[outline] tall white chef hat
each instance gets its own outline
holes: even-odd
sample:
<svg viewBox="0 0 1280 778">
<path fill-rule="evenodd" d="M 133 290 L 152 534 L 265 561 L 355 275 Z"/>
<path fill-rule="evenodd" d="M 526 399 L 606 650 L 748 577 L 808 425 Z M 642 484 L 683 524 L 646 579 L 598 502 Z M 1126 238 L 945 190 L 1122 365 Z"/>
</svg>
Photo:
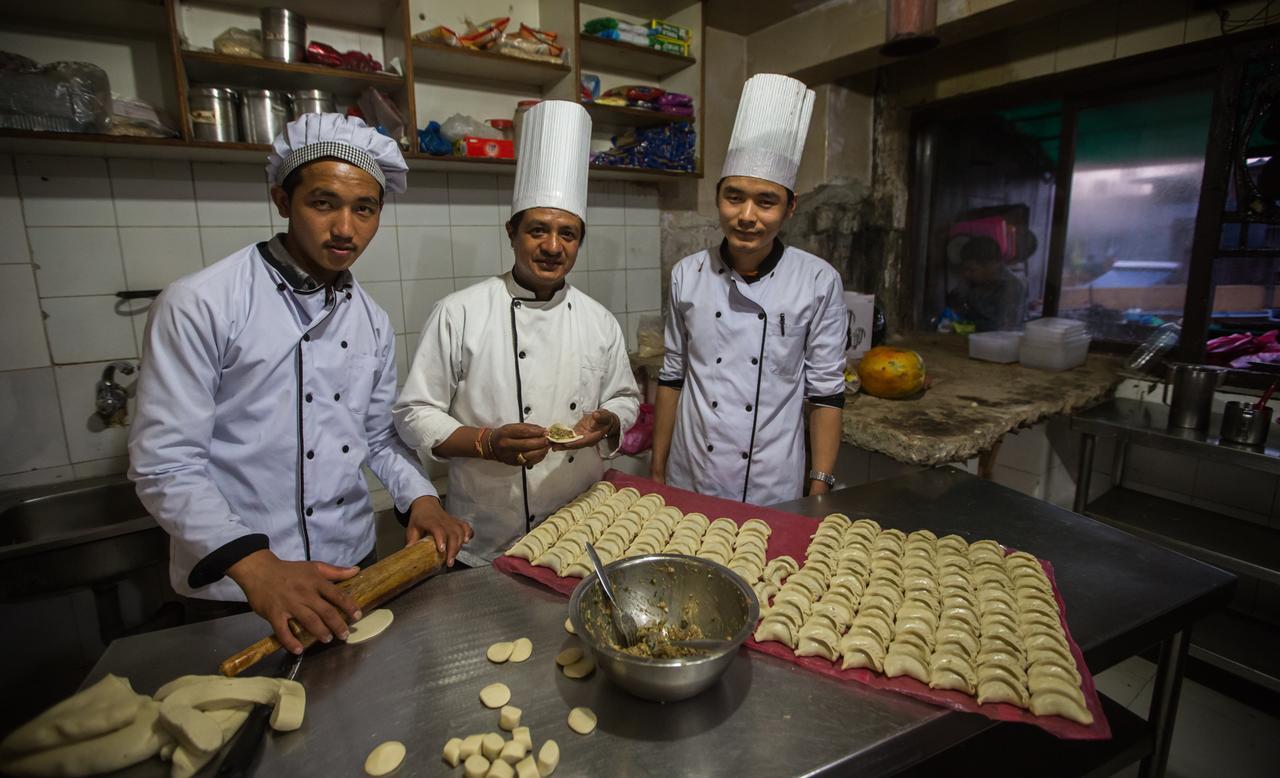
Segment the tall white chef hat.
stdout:
<svg viewBox="0 0 1280 778">
<path fill-rule="evenodd" d="M 793 191 L 816 95 L 800 81 L 778 74 L 758 74 L 748 79 L 744 85 L 721 178 L 732 176 L 747 176 L 768 180 Z"/>
<path fill-rule="evenodd" d="M 512 214 L 534 207 L 547 207 L 565 210 L 586 221 L 588 169 L 590 156 L 591 120 L 586 110 L 576 102 L 557 100 L 546 100 L 529 109 L 522 119 L 512 205 Z"/>
<path fill-rule="evenodd" d="M 367 126 L 361 119 L 334 113 L 307 113 L 290 122 L 273 143 L 266 170 L 272 184 L 281 184 L 290 173 L 305 164 L 324 158 L 336 158 L 357 166 L 369 173 L 389 193 L 405 192 L 407 166 L 398 144 L 392 139 Z"/>
</svg>

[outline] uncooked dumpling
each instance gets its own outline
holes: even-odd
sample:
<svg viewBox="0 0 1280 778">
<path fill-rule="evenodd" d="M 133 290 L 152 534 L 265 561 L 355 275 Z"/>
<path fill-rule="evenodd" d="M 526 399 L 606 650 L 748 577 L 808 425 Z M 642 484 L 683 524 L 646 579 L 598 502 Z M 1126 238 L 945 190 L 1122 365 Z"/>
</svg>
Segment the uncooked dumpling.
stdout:
<svg viewBox="0 0 1280 778">
<path fill-rule="evenodd" d="M 392 612 L 387 609 L 376 609 L 360 620 L 350 625 L 350 630 L 346 642 L 350 644 L 362 643 L 379 635 L 389 627 L 394 617 Z"/>
<path fill-rule="evenodd" d="M 569 443 L 581 440 L 583 436 L 577 433 L 571 428 L 561 423 L 553 423 L 547 428 L 546 435 L 547 439 L 554 443 Z"/>
</svg>

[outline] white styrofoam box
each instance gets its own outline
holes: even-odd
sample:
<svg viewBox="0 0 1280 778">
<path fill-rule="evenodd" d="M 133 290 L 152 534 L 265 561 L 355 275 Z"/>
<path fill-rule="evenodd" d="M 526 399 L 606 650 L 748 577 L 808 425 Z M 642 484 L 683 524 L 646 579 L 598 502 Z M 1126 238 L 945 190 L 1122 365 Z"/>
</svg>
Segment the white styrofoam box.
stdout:
<svg viewBox="0 0 1280 778">
<path fill-rule="evenodd" d="M 1086 335 L 1085 322 L 1068 318 L 1047 317 L 1029 321 L 1025 325 L 1025 335 L 1027 339 L 1037 341 L 1060 342 Z"/>
<path fill-rule="evenodd" d="M 0 473 L 15 473 L 41 468 L 69 465 L 70 461 L 67 452 L 53 368 L 42 368 L 31 370 L 16 370 L 0 372 L 0 427 L 5 430 L 5 445 L 0 446 Z"/>
<path fill-rule="evenodd" d="M 108 163 L 115 206 L 117 223 L 122 226 L 198 226 L 193 180 L 190 162 L 174 160 L 108 159 Z"/>
<path fill-rule="evenodd" d="M 24 263 L 30 261 L 27 241 L 25 237 L 25 225 L 12 158 L 8 155 L 0 155 L 0 263 Z"/>
<path fill-rule="evenodd" d="M 454 226 L 496 225 L 506 220 L 499 217 L 499 209 L 497 205 L 497 191 L 496 176 L 492 175 L 450 173 L 448 177 L 449 223 Z"/>
<path fill-rule="evenodd" d="M 406 326 L 403 303 L 401 293 L 401 283 L 397 281 L 361 283 L 361 286 L 378 305 L 387 313 L 395 333 L 401 333 L 406 331 Z"/>
<path fill-rule="evenodd" d="M 203 264 L 209 266 L 247 247 L 269 239 L 273 236 L 270 227 L 260 226 L 200 227 L 200 236 Z"/>
<path fill-rule="evenodd" d="M 116 222 L 106 162 L 102 159 L 85 157 L 24 156 L 17 156 L 17 173 L 25 224 L 29 227 L 56 226 L 114 226 Z"/>
<path fill-rule="evenodd" d="M 405 280 L 449 278 L 453 276 L 452 246 L 450 228 L 446 226 L 400 226 L 395 228 L 398 239 L 400 270 L 400 278 Z"/>
<path fill-rule="evenodd" d="M 658 226 L 660 214 L 659 207 L 659 193 L 655 185 L 632 182 L 626 182 L 625 197 L 625 218 L 627 226 Z"/>
<path fill-rule="evenodd" d="M 659 309 L 661 305 L 661 288 L 660 271 L 656 268 L 651 269 L 631 270 L 626 271 L 627 279 L 627 311 L 642 311 Z"/>
<path fill-rule="evenodd" d="M 449 189 L 446 174 L 412 171 L 407 191 L 394 196 L 395 221 L 398 226 L 440 226 L 450 224 Z"/>
<path fill-rule="evenodd" d="M 492 226 L 454 226 L 450 228 L 452 252 L 452 276 L 479 276 L 497 274 L 500 270 L 501 264 L 499 258 L 501 250 L 497 230 Z"/>
<path fill-rule="evenodd" d="M 100 296 L 45 298 L 40 302 L 46 316 L 45 324 L 54 364 L 62 364 L 137 358 L 137 354 L 131 318 L 116 311 L 117 297 L 111 296 Z"/>
<path fill-rule="evenodd" d="M 591 271 L 623 270 L 626 266 L 627 258 L 626 228 L 618 226 L 610 226 L 596 227 L 588 227 L 587 239 L 584 248 L 588 260 L 581 269 Z"/>
<path fill-rule="evenodd" d="M 32 267 L 28 264 L 0 265 L 0 288 L 5 290 L 5 304 L 0 307 L 0 331 L 5 334 L 0 340 L 0 370 L 12 370 L 45 367 L 51 364 Z"/>
<path fill-rule="evenodd" d="M 588 294 L 615 314 L 625 313 L 627 300 L 626 289 L 626 271 L 593 271 L 588 274 Z"/>
<path fill-rule="evenodd" d="M 1019 358 L 1019 349 L 1023 334 L 1019 332 L 995 331 L 975 333 L 968 336 L 968 354 L 969 358 L 999 363 L 1008 363 L 1017 362 Z"/>
<path fill-rule="evenodd" d="M 383 281 L 398 281 L 400 277 L 400 267 L 397 231 L 395 227 L 389 227 L 378 231 L 351 268 L 351 272 L 360 283 Z"/>
<path fill-rule="evenodd" d="M 849 348 L 846 354 L 846 359 L 858 360 L 871 348 L 872 332 L 874 321 L 874 295 L 844 291 L 844 301 L 849 314 Z"/>
<path fill-rule="evenodd" d="M 1050 371 L 1062 371 L 1083 365 L 1087 357 L 1090 340 L 1090 336 L 1085 336 L 1081 339 L 1060 344 L 1044 345 L 1031 342 L 1024 336 L 1019 348 L 1019 361 L 1023 366 Z"/>
<path fill-rule="evenodd" d="M 203 266 L 203 255 L 198 227 L 128 227 L 120 229 L 120 239 L 125 268 L 126 283 L 129 290 L 161 289 L 176 280 L 201 270 Z"/>
<path fill-rule="evenodd" d="M 626 265 L 628 269 L 656 268 L 660 267 L 660 259 L 661 249 L 659 231 L 658 226 L 642 226 L 638 227 L 628 226 L 626 230 Z"/>
<path fill-rule="evenodd" d="M 276 209 L 269 199 L 264 170 L 261 165 L 193 162 L 193 171 L 198 215 L 200 226 L 267 226 L 272 224 L 271 215 Z"/>
<path fill-rule="evenodd" d="M 41 297 L 57 297 L 79 295 L 112 294 L 125 288 L 124 266 L 121 257 L 118 233 L 115 227 L 62 227 L 58 228 L 31 228 L 27 230 L 36 267 L 36 275 Z"/>
<path fill-rule="evenodd" d="M 406 321 L 406 332 L 420 333 L 431 311 L 437 303 L 456 289 L 454 279 L 439 279 L 437 280 L 416 280 L 403 282 L 404 313 Z"/>
<path fill-rule="evenodd" d="M 66 430 L 67 444 L 72 464 L 111 457 L 126 456 L 129 426 L 107 427 L 95 412 L 96 385 L 109 362 L 93 362 L 55 367 L 60 407 Z M 131 377 L 117 371 L 117 381 L 124 385 L 132 384 L 139 375 L 136 370 Z M 128 411 L 131 419 L 136 410 L 136 399 L 129 398 Z"/>
<path fill-rule="evenodd" d="M 594 231 L 603 226 L 626 224 L 625 199 L 625 181 L 592 181 L 589 186 L 587 219 L 588 231 L 588 241 L 592 241 Z"/>
</svg>

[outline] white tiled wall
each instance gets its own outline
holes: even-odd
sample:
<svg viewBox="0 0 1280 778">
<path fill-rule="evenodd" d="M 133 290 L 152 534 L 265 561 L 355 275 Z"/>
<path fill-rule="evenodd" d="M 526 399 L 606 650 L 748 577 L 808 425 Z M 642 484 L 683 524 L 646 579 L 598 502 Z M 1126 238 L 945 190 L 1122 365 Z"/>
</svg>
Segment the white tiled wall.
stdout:
<svg viewBox="0 0 1280 778">
<path fill-rule="evenodd" d="M 0 314 L 0 425 L 6 444 L 0 451 L 0 489 L 121 472 L 126 468 L 126 429 L 104 429 L 93 413 L 94 386 L 106 365 L 115 360 L 138 361 L 147 303 L 118 301 L 116 291 L 159 288 L 287 227 L 270 202 L 261 165 L 100 158 L 0 155 L 0 284 L 7 298 Z M 509 214 L 512 183 L 507 175 L 411 173 L 409 192 L 388 199 L 379 233 L 352 271 L 376 301 L 388 311 L 399 339 L 398 368 L 403 376 L 416 346 L 419 329 L 433 305 L 443 296 L 511 267 L 511 251 L 502 223 Z M 592 182 L 587 240 L 569 280 L 614 311 L 633 346 L 640 316 L 660 309 L 657 188 L 621 182 Z"/>
</svg>

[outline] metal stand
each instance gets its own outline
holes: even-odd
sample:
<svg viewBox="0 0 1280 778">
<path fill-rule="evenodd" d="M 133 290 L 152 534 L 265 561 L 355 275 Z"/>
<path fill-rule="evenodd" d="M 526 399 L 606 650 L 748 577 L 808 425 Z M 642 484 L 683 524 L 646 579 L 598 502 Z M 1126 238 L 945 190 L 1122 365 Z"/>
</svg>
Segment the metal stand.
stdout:
<svg viewBox="0 0 1280 778">
<path fill-rule="evenodd" d="M 1159 660 L 1148 717 L 1148 721 L 1153 733 L 1153 749 L 1151 754 L 1142 760 L 1139 772 L 1140 778 L 1162 778 L 1165 774 L 1174 730 L 1182 680 L 1190 643 L 1190 627 L 1174 634 L 1161 643 Z"/>
<path fill-rule="evenodd" d="M 1073 512 L 1083 515 L 1087 504 L 1090 490 L 1090 484 L 1096 440 L 1096 435 L 1089 433 L 1084 433 L 1081 437 L 1081 442 L 1076 477 L 1076 489 L 1073 504 Z"/>
</svg>

